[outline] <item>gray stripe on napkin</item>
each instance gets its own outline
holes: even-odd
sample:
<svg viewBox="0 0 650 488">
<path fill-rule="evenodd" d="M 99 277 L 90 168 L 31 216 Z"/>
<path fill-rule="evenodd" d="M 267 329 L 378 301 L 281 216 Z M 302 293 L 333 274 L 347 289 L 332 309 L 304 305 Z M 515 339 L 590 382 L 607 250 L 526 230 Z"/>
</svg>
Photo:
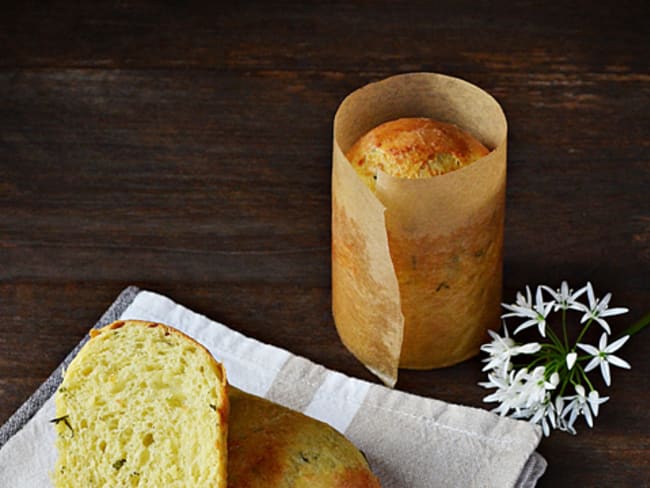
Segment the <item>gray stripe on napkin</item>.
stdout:
<svg viewBox="0 0 650 488">
<path fill-rule="evenodd" d="M 63 369 L 68 366 L 81 348 L 89 338 L 87 334 L 82 341 L 72 350 L 64 360 L 47 379 L 9 419 L 5 424 L 0 427 L 0 448 L 27 423 L 48 399 L 52 396 L 61 382 Z M 135 298 L 140 291 L 140 289 L 134 286 L 130 286 L 124 289 L 92 328 L 98 328 L 108 324 L 118 319 L 121 314 Z"/>
<path fill-rule="evenodd" d="M 547 462 L 538 452 L 533 452 L 526 462 L 524 467 L 514 488 L 534 488 L 541 477 L 544 473 L 547 467 Z"/>
<path fill-rule="evenodd" d="M 271 386 L 265 397 L 274 402 L 279 403 L 293 410 L 302 411 L 309 405 L 314 395 L 325 379 L 327 372 L 326 368 L 315 364 L 300 357 L 292 356 L 284 365 Z M 300 385 L 299 389 L 295 385 Z"/>
</svg>

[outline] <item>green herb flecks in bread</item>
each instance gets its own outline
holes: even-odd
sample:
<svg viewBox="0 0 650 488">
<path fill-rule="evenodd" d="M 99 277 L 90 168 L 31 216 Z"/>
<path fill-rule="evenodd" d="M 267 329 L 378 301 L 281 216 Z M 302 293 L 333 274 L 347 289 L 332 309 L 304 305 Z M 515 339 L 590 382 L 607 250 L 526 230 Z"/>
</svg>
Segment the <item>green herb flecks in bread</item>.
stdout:
<svg viewBox="0 0 650 488">
<path fill-rule="evenodd" d="M 226 393 L 226 379 L 223 369 L 202 346 L 175 329 L 159 324 L 137 321 L 119 321 L 91 333 L 91 338 L 71 363 L 55 396 L 56 418 L 52 420 L 57 433 L 56 445 L 59 455 L 52 477 L 56 488 L 125 487 L 157 488 L 162 487 L 198 487 L 226 488 L 228 399 Z"/>
</svg>

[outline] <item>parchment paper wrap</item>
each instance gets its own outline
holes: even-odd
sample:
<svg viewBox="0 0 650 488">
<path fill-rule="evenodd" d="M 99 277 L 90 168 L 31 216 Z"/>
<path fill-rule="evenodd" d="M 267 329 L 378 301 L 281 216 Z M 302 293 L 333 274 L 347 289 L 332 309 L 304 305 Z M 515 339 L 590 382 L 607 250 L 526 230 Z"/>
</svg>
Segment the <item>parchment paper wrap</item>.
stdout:
<svg viewBox="0 0 650 488">
<path fill-rule="evenodd" d="M 457 78 L 431 73 L 411 73 L 392 77 L 366 86 L 350 94 L 338 108 L 334 121 L 332 188 L 332 275 L 333 315 L 339 335 L 348 349 L 387 385 L 394 386 L 399 368 L 428 369 L 451 365 L 475 355 L 486 338 L 487 328 L 498 328 L 502 283 L 503 226 L 505 203 L 507 121 L 497 101 L 478 87 Z M 363 183 L 344 155 L 358 138 L 381 123 L 401 117 L 426 117 L 455 124 L 469 132 L 491 150 L 489 154 L 467 166 L 443 175 L 422 179 L 401 179 L 379 172 L 375 194 Z"/>
</svg>

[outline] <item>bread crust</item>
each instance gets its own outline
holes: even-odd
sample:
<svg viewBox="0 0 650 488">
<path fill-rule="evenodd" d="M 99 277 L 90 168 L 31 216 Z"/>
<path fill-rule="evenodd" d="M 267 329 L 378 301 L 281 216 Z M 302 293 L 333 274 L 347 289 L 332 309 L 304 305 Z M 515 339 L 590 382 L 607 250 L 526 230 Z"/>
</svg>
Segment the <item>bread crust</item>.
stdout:
<svg viewBox="0 0 650 488">
<path fill-rule="evenodd" d="M 361 137 L 347 152 L 346 157 L 366 184 L 374 190 L 375 175 L 379 169 L 392 176 L 403 178 L 427 178 L 447 173 L 467 165 L 489 153 L 488 149 L 469 133 L 452 124 L 445 123 L 426 118 L 402 118 L 386 122 L 374 128 Z"/>
<path fill-rule="evenodd" d="M 229 487 L 237 488 L 380 488 L 380 483 L 370 470 L 362 454 L 343 436 L 326 424 L 266 400 L 229 387 L 228 392 L 232 406 L 229 443 Z"/>
</svg>

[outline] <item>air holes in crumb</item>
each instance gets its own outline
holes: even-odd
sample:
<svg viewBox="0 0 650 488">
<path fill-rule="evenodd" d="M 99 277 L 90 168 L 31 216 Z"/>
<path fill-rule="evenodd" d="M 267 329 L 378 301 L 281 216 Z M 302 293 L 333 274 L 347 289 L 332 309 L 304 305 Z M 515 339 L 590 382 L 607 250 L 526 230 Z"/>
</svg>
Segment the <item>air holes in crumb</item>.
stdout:
<svg viewBox="0 0 650 488">
<path fill-rule="evenodd" d="M 144 446 L 147 447 L 151 444 L 153 443 L 154 439 L 153 440 L 153 436 L 151 433 L 147 433 L 143 438 L 143 440 L 142 441 Z"/>
<path fill-rule="evenodd" d="M 168 405 L 175 408 L 184 407 L 185 397 L 181 395 L 175 395 L 167 399 Z"/>
<path fill-rule="evenodd" d="M 93 371 L 93 367 L 89 366 L 87 366 L 82 370 L 82 374 L 85 376 L 89 376 Z"/>
<path fill-rule="evenodd" d="M 144 450 L 140 453 L 139 460 L 139 466 L 143 466 L 149 460 L 149 456 L 150 456 L 149 450 Z"/>
<path fill-rule="evenodd" d="M 99 449 L 103 452 L 105 452 L 106 447 L 106 443 L 103 439 L 99 444 Z"/>
</svg>

